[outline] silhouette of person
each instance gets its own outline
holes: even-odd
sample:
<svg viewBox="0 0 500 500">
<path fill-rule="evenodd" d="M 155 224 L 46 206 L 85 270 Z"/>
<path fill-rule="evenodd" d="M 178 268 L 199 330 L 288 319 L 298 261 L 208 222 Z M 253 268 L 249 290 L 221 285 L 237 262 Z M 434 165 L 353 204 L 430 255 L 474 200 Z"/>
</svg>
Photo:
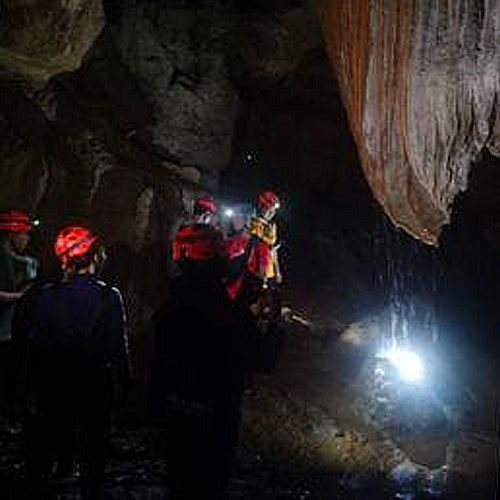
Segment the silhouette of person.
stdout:
<svg viewBox="0 0 500 500">
<path fill-rule="evenodd" d="M 56 463 L 58 476 L 72 475 L 75 457 L 79 459 L 84 483 L 84 498 L 94 500 L 103 497 L 104 459 L 113 397 L 113 380 L 116 373 L 128 375 L 128 346 L 122 300 L 119 291 L 96 277 L 106 257 L 104 248 L 94 234 L 84 227 L 68 227 L 59 233 L 55 243 L 55 253 L 61 264 L 63 275 L 60 281 L 46 284 L 26 296 L 21 303 L 13 325 L 15 348 L 20 364 L 26 368 L 25 376 L 32 396 L 32 414 L 26 423 L 26 469 L 27 483 L 35 499 L 39 497 L 44 489 L 44 480 Z"/>
</svg>

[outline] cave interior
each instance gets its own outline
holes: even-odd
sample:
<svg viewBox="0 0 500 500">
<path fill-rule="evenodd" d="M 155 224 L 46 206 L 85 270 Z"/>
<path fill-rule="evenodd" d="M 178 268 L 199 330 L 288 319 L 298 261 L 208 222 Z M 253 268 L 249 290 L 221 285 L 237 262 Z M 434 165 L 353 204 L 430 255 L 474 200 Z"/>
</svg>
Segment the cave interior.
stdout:
<svg viewBox="0 0 500 500">
<path fill-rule="evenodd" d="M 371 144 L 363 148 L 364 131 L 377 135 L 378 127 L 359 126 L 356 106 L 345 96 L 349 78 L 357 92 L 357 77 L 335 63 L 324 19 L 322 24 L 314 2 L 302 0 L 232 1 L 86 0 L 53 2 L 54 16 L 46 22 L 48 1 L 6 3 L 5 43 L 0 40 L 0 206 L 24 208 L 43 221 L 33 238 L 31 251 L 39 255 L 43 280 L 58 273 L 51 245 L 56 232 L 68 223 L 86 223 L 101 236 L 109 252 L 104 277 L 123 291 L 137 372 L 133 396 L 115 436 L 115 489 L 155 490 L 161 499 L 161 468 L 144 416 L 151 343 L 149 325 L 176 274 L 170 250 L 174 234 L 197 196 L 211 194 L 224 206 L 250 206 L 261 189 L 276 189 L 282 201 L 278 217 L 284 278 L 281 300 L 305 322 L 287 323 L 283 352 L 273 373 L 257 376 L 245 393 L 237 475 L 230 484 L 230 498 L 444 498 L 438 482 L 446 475 L 450 491 L 470 491 L 470 498 L 494 498 L 498 442 L 497 422 L 500 298 L 500 159 L 494 154 L 495 114 L 490 114 L 490 137 L 470 153 L 474 114 L 462 102 L 445 104 L 436 97 L 435 107 L 457 107 L 456 141 L 466 164 L 465 185 L 448 204 L 449 215 L 424 213 L 433 204 L 417 197 L 414 220 L 402 202 L 400 219 L 389 182 L 397 192 L 414 181 L 405 174 L 403 156 L 379 156 L 367 167 Z M 395 339 L 421 349 L 430 380 L 418 388 L 375 381 L 377 348 Z M 17 438 L 5 437 L 9 456 L 1 474 L 8 486 L 16 476 Z M 445 152 L 433 143 L 436 164 L 458 147 L 451 139 Z M 479 12 L 459 11 L 461 25 L 473 32 L 466 16 L 481 17 Z M 364 38 L 348 47 L 362 60 Z M 68 13 L 68 24 L 54 22 L 59 8 Z M 399 95 L 383 94 L 398 113 Z M 397 58 L 404 58 L 407 40 L 401 37 Z M 425 220 L 437 235 L 426 241 Z M 379 182 L 384 161 L 393 170 Z M 400 13 L 396 31 L 404 33 L 404 14 Z M 390 23 L 391 7 L 377 21 Z M 355 0 L 360 16 L 368 2 Z M 422 13 L 423 24 L 432 24 L 431 14 Z M 392 135 L 378 122 L 390 146 Z M 52 30 L 49 44 L 40 33 Z M 428 41 L 440 49 L 443 38 Z M 436 110 L 436 122 L 449 116 Z M 141 482 L 136 468 L 147 469 Z M 116 479 L 127 476 L 128 487 Z M 418 71 L 408 63 L 404 72 Z"/>
</svg>

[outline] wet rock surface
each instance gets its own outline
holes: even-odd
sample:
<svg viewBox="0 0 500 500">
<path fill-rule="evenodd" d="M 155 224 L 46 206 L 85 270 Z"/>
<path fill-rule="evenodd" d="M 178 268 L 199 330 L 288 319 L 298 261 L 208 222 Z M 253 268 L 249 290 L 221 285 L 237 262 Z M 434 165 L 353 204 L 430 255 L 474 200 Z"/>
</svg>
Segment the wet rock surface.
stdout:
<svg viewBox="0 0 500 500">
<path fill-rule="evenodd" d="M 443 225 L 449 223 L 452 201 L 458 193 L 466 189 L 470 167 L 484 147 L 493 154 L 498 154 L 498 52 L 496 48 L 499 39 L 498 22 L 500 11 L 497 3 L 486 0 L 471 3 L 467 1 L 429 3 L 418 1 L 400 6 L 388 0 L 373 3 L 367 0 L 346 1 L 324 0 L 321 9 L 324 28 L 331 58 L 336 68 L 342 95 L 362 160 L 364 172 L 375 195 L 393 222 L 426 243 L 436 244 Z"/>
<path fill-rule="evenodd" d="M 354 489 L 344 489 L 344 495 L 355 495 L 355 484 L 361 484 L 358 491 L 389 499 L 398 493 L 407 494 L 409 498 L 439 498 L 447 493 L 450 498 L 493 498 L 495 493 L 496 461 L 498 446 L 495 410 L 499 389 L 491 380 L 498 380 L 494 358 L 481 357 L 470 347 L 448 345 L 435 357 L 426 358 L 426 369 L 433 373 L 428 386 L 405 386 L 394 378 L 395 385 L 391 388 L 390 379 L 377 380 L 377 359 L 370 341 L 346 348 L 343 335 L 328 344 L 313 335 L 295 330 L 290 335 L 275 375 L 257 385 L 264 396 L 269 390 L 276 395 L 264 398 L 274 409 L 268 410 L 260 403 L 252 406 L 247 398 L 247 419 L 255 410 L 256 419 L 262 418 L 262 410 L 271 416 L 265 427 L 272 454 L 279 456 L 280 444 L 289 440 L 288 457 L 296 457 L 299 463 L 315 464 L 316 470 L 326 468 L 338 474 L 338 492 L 346 483 Z M 252 433 L 257 426 L 247 425 L 244 431 Z M 436 360 L 445 367 L 441 371 L 435 368 Z M 267 441 L 261 432 L 256 439 Z"/>
</svg>

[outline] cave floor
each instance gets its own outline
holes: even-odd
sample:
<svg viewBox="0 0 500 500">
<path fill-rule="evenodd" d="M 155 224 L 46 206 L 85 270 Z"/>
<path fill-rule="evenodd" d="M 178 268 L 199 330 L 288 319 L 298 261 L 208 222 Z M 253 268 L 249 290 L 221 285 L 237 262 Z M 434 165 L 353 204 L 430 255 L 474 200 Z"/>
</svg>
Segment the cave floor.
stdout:
<svg viewBox="0 0 500 500">
<path fill-rule="evenodd" d="M 318 464 L 304 460 L 300 463 L 296 461 L 297 457 L 285 462 L 276 457 L 267 456 L 270 448 L 259 449 L 247 436 L 238 451 L 238 463 L 228 488 L 227 500 L 236 499 L 258 500 L 263 499 L 327 499 L 340 498 L 348 500 L 374 500 L 390 498 L 384 495 L 384 484 L 382 476 L 364 471 L 342 473 L 331 467 L 320 468 Z M 107 499 L 161 500 L 169 498 L 165 485 L 166 466 L 158 446 L 158 432 L 150 428 L 134 426 L 116 428 L 108 456 L 106 491 Z M 1 437 L 0 476 L 0 490 L 4 500 L 15 500 L 25 498 L 23 480 L 21 476 L 22 464 L 20 453 L 21 438 L 4 433 Z M 76 500 L 81 498 L 78 479 L 65 479 L 50 484 L 51 498 L 62 500 Z M 346 438 L 352 445 L 343 452 L 355 457 L 356 447 L 363 448 L 362 438 L 349 432 Z"/>
<path fill-rule="evenodd" d="M 281 357 L 273 373 L 268 375 L 253 375 L 248 382 L 244 400 L 242 429 L 235 470 L 228 487 L 227 499 L 316 499 L 373 500 L 400 499 L 408 500 L 444 498 L 439 489 L 439 481 L 430 489 L 428 468 L 411 469 L 412 479 L 403 487 L 390 479 L 392 470 L 407 463 L 408 457 L 402 449 L 381 433 L 366 426 L 354 411 L 355 387 L 364 360 L 356 353 L 339 350 L 337 341 L 330 338 L 319 338 L 305 329 L 290 328 Z M 108 499 L 169 499 L 165 487 L 166 465 L 163 459 L 159 432 L 151 427 L 134 424 L 120 424 L 115 427 L 108 455 L 106 491 Z M 0 490 L 2 499 L 11 500 L 22 498 L 23 483 L 22 478 L 21 437 L 3 432 L 0 436 Z M 436 466 L 440 464 L 440 450 L 449 449 L 449 435 L 435 435 L 426 458 Z M 53 488 L 59 500 L 79 499 L 77 480 L 54 483 Z M 478 458 L 477 450 L 481 448 L 481 440 L 467 443 L 455 453 L 463 462 L 463 468 Z M 447 499 L 490 498 L 489 493 L 478 488 L 469 491 L 462 487 L 460 496 L 448 496 Z M 416 445 L 425 448 L 427 438 L 415 437 Z M 482 447 L 491 452 L 491 442 Z"/>
</svg>

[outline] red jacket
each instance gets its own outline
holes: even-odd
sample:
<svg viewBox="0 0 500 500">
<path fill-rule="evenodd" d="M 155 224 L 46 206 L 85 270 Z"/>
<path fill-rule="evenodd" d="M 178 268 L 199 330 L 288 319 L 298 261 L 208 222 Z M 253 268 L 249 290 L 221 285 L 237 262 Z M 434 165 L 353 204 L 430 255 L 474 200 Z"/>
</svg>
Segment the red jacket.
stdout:
<svg viewBox="0 0 500 500">
<path fill-rule="evenodd" d="M 247 232 L 242 232 L 225 240 L 225 254 L 228 260 L 229 264 L 236 263 L 236 267 L 239 267 L 239 271 L 229 279 L 226 286 L 229 295 L 233 300 L 239 295 L 245 279 L 245 273 L 250 273 L 260 279 L 267 278 L 267 271 L 272 265 L 273 259 L 270 245 L 255 235 L 251 235 Z"/>
<path fill-rule="evenodd" d="M 173 260 L 178 261 L 183 259 L 201 261 L 208 260 L 223 255 L 224 249 L 223 235 L 218 229 L 211 225 L 207 224 L 188 224 L 180 227 L 175 236 L 173 248 Z"/>
</svg>

